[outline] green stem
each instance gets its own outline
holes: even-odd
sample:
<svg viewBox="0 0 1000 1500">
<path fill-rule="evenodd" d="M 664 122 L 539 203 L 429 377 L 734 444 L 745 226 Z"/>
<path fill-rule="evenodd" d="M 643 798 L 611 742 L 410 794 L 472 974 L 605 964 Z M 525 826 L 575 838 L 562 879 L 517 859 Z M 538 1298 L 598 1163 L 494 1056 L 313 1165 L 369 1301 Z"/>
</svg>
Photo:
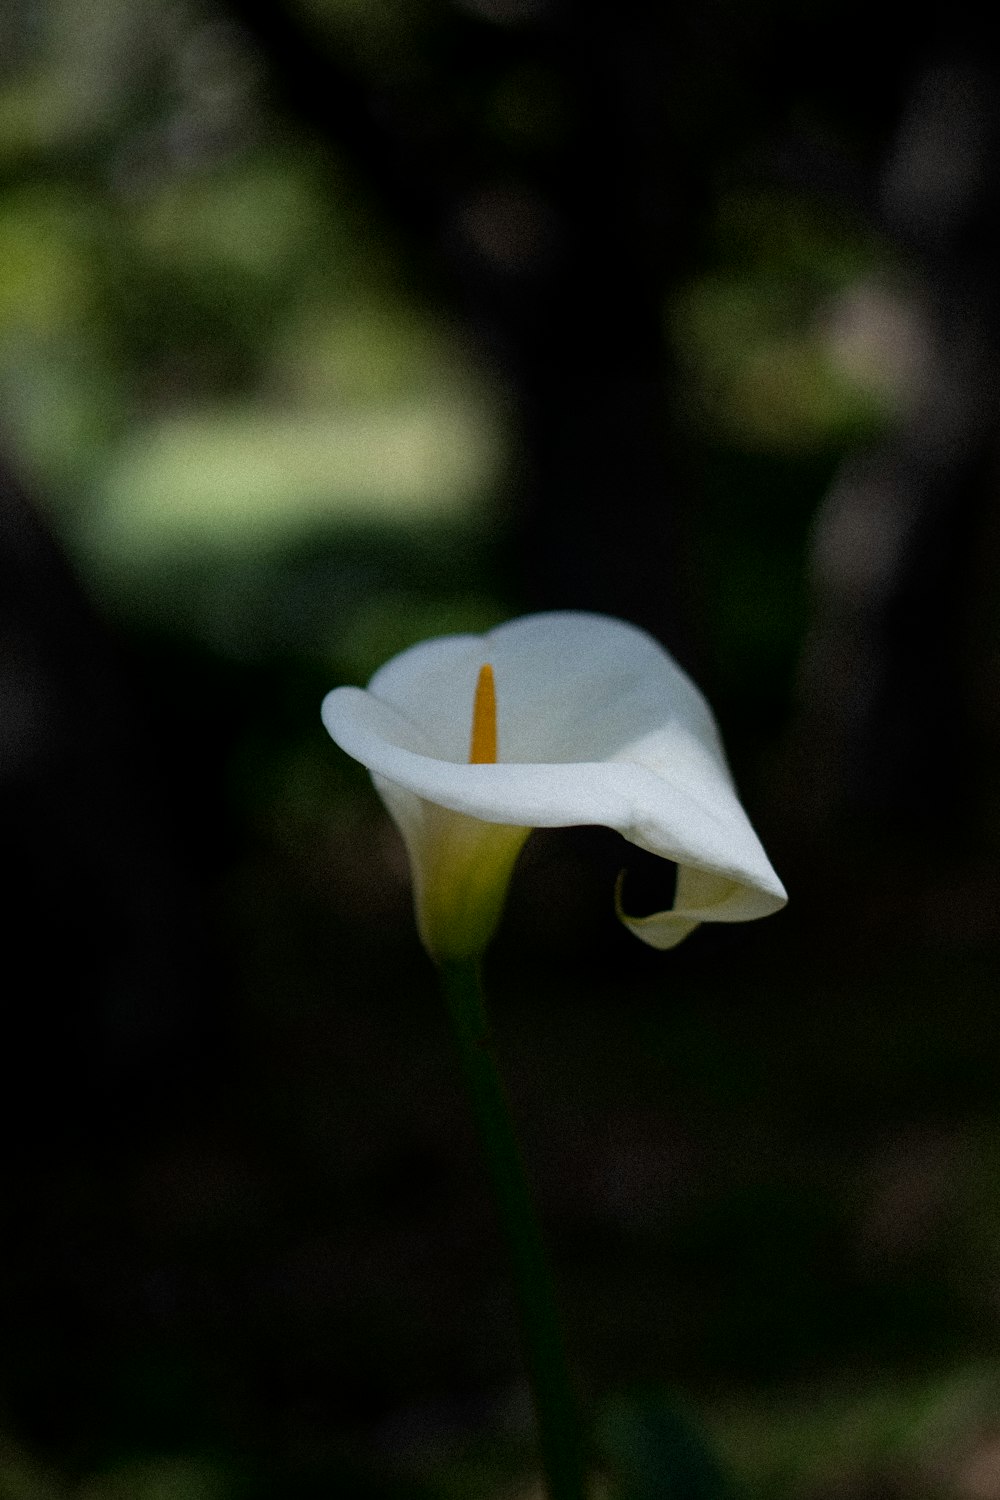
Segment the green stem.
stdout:
<svg viewBox="0 0 1000 1500">
<path fill-rule="evenodd" d="M 550 1500 L 583 1500 L 585 1490 L 578 1423 L 548 1265 L 497 1065 L 482 995 L 477 960 L 443 963 L 440 967 L 442 985 L 458 1041 L 462 1066 L 485 1152 L 503 1228 L 512 1259 L 515 1287 L 519 1300 L 527 1366 L 535 1408 L 542 1462 L 547 1478 Z"/>
</svg>

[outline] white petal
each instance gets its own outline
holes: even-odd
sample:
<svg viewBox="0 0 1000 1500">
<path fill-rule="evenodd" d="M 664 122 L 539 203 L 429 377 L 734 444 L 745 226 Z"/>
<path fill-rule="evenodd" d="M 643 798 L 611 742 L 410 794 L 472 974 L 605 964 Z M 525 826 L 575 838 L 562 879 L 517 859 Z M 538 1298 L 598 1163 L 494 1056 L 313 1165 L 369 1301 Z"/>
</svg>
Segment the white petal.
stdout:
<svg viewBox="0 0 1000 1500">
<path fill-rule="evenodd" d="M 594 824 L 616 828 L 627 840 L 681 865 L 674 910 L 642 919 L 623 918 L 637 935 L 656 946 L 671 946 L 702 920 L 739 921 L 770 914 L 786 902 L 783 890 L 735 794 L 711 712 L 699 691 L 656 641 L 624 622 L 587 614 L 554 613 L 516 620 L 482 636 L 454 636 L 421 644 L 395 658 L 374 676 L 367 691 L 343 687 L 326 696 L 323 721 L 337 743 L 381 778 L 430 802 L 488 823 L 522 827 Z M 472 701 L 479 667 L 492 662 L 497 686 L 500 764 L 467 764 Z"/>
<path fill-rule="evenodd" d="M 486 660 L 493 664 L 497 687 L 500 760 L 507 762 L 572 762 L 605 760 L 625 745 L 662 730 L 665 713 L 688 724 L 721 762 L 723 757 L 712 715 L 700 692 L 656 641 L 644 632 L 622 621 L 588 613 L 554 612 L 513 620 L 481 636 L 452 636 L 421 643 L 391 660 L 372 677 L 367 692 L 389 704 L 433 736 L 432 754 L 460 763 L 467 760 L 472 700 L 479 668 Z"/>
<path fill-rule="evenodd" d="M 428 801 L 376 775 L 375 786 L 402 835 L 409 855 L 413 882 L 415 913 L 419 931 L 426 950 L 438 961 L 462 959 L 482 954 L 492 936 L 502 911 L 513 866 L 531 830 L 472 819 Z"/>
<path fill-rule="evenodd" d="M 672 909 L 642 917 L 630 917 L 623 908 L 621 900 L 621 878 L 615 892 L 616 910 L 621 921 L 636 936 L 657 949 L 665 950 L 675 946 L 701 923 L 707 921 L 745 921 L 772 914 L 785 904 L 784 892 L 780 897 L 711 872 L 682 865 L 678 870 L 674 905 Z"/>
</svg>

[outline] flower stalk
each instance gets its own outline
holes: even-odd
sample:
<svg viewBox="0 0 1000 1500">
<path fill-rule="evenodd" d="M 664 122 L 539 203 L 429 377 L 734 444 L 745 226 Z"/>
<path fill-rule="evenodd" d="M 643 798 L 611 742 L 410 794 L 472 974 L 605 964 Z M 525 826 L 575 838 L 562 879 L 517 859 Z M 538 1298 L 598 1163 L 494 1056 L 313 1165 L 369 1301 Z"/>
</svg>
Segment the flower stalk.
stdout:
<svg viewBox="0 0 1000 1500">
<path fill-rule="evenodd" d="M 459 1049 L 461 1065 L 485 1155 L 501 1223 L 511 1259 L 515 1289 L 519 1305 L 527 1369 L 535 1411 L 541 1460 L 547 1481 L 549 1500 L 585 1500 L 584 1471 L 578 1418 L 548 1264 L 497 1063 L 481 987 L 478 958 L 439 964 L 441 983 Z"/>
</svg>

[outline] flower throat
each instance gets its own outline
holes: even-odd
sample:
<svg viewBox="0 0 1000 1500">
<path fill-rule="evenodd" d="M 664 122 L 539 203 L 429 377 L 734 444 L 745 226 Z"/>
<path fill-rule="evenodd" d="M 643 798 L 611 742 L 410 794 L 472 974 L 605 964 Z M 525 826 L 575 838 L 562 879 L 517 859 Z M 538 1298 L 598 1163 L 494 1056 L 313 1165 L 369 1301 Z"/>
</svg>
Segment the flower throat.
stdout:
<svg viewBox="0 0 1000 1500">
<path fill-rule="evenodd" d="M 497 762 L 497 730 L 495 685 L 492 665 L 487 663 L 480 668 L 475 690 L 470 741 L 469 764 L 491 764 Z"/>
</svg>

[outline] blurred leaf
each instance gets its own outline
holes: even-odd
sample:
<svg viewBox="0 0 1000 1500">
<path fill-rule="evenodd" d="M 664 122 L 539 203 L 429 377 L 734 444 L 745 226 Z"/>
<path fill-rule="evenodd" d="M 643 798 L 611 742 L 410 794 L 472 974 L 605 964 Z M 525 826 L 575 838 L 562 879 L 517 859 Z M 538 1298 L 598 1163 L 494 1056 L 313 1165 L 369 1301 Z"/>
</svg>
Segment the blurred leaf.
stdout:
<svg viewBox="0 0 1000 1500">
<path fill-rule="evenodd" d="M 458 396 L 344 411 L 283 414 L 263 407 L 240 407 L 175 417 L 137 435 L 119 453 L 109 475 L 102 502 L 81 520 L 80 551 L 94 565 L 115 575 L 137 575 L 168 556 L 206 548 L 235 557 L 257 556 L 331 523 L 379 522 L 390 527 L 459 514 L 484 487 L 496 464 L 496 446 L 481 414 Z"/>
<path fill-rule="evenodd" d="M 742 192 L 722 201 L 709 264 L 673 298 L 668 317 L 673 345 L 689 377 L 690 409 L 703 428 L 753 450 L 777 453 L 805 452 L 870 436 L 896 415 L 908 394 L 913 362 L 918 356 L 918 334 L 901 291 L 893 288 L 887 250 L 869 234 L 819 212 L 807 202 L 784 195 Z"/>
<path fill-rule="evenodd" d="M 235 1491 L 220 1470 L 200 1460 L 182 1457 L 163 1457 L 131 1461 L 119 1466 L 102 1476 L 88 1480 L 73 1500 L 227 1500 Z"/>
<path fill-rule="evenodd" d="M 709 1441 L 694 1420 L 661 1394 L 649 1394 L 617 1397 L 604 1412 L 599 1429 L 599 1443 L 608 1460 L 616 1483 L 613 1492 L 617 1500 L 732 1500 L 736 1493 Z"/>
</svg>

